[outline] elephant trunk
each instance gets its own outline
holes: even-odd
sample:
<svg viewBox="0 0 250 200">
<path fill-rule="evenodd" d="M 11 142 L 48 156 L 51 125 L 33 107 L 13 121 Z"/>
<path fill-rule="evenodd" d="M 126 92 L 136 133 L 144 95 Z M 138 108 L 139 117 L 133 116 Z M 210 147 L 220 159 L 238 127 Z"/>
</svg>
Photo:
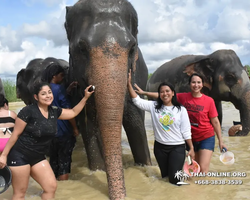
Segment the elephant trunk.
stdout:
<svg viewBox="0 0 250 200">
<path fill-rule="evenodd" d="M 242 127 L 242 131 L 237 132 L 235 135 L 238 136 L 245 136 L 249 134 L 250 130 L 250 100 L 249 102 L 250 96 L 250 92 L 249 90 L 243 94 L 242 97 L 240 105 L 239 103 L 240 116 Z"/>
<path fill-rule="evenodd" d="M 103 48 L 99 47 L 92 49 L 90 56 L 91 56 L 91 67 L 89 73 L 89 83 L 95 86 L 96 88 L 94 93 L 97 112 L 97 118 L 102 138 L 105 163 L 109 190 L 109 196 L 111 200 L 120 199 L 124 199 L 126 195 L 123 171 L 122 158 L 121 139 L 122 123 L 126 90 L 127 90 L 128 57 L 127 50 L 114 46 L 112 51 L 108 48 Z"/>
</svg>

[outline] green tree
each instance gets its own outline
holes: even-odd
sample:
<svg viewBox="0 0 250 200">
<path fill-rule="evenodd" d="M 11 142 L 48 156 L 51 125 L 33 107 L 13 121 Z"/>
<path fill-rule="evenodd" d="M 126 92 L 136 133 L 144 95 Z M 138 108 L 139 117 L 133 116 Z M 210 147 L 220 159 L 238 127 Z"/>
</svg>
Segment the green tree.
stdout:
<svg viewBox="0 0 250 200">
<path fill-rule="evenodd" d="M 150 78 L 153 74 L 154 73 L 149 73 L 148 76 L 148 81 Z"/>
<path fill-rule="evenodd" d="M 4 80 L 6 79 L 2 80 L 5 93 L 6 98 L 9 102 L 13 102 L 18 101 L 17 97 L 16 96 L 16 86 L 14 81 L 10 80 Z"/>
<path fill-rule="evenodd" d="M 249 65 L 245 65 L 244 67 L 248 74 L 249 77 L 250 75 L 250 66 Z"/>
</svg>

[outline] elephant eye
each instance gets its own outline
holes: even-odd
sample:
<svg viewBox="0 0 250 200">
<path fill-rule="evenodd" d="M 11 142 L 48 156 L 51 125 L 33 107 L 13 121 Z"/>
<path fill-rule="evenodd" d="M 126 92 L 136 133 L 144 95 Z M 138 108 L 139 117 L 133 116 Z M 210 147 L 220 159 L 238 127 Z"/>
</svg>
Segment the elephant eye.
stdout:
<svg viewBox="0 0 250 200">
<path fill-rule="evenodd" d="M 136 45 L 133 45 L 130 50 L 129 54 L 129 58 L 133 56 L 136 48 Z"/>
<path fill-rule="evenodd" d="M 228 73 L 224 78 L 226 84 L 230 87 L 231 87 L 237 83 L 237 80 L 234 74 Z"/>
</svg>

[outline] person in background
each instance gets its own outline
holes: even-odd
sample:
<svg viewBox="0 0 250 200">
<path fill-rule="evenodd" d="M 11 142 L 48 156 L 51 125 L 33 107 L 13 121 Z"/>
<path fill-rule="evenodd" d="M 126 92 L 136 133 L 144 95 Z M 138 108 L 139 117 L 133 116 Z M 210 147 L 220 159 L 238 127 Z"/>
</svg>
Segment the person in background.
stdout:
<svg viewBox="0 0 250 200">
<path fill-rule="evenodd" d="M 17 116 L 15 112 L 9 110 L 8 101 L 3 94 L 0 94 L 0 155 L 3 150 L 12 133 L 15 122 L 15 120 Z"/>
<path fill-rule="evenodd" d="M 242 125 L 240 124 L 236 124 L 238 125 L 233 125 L 230 129 L 229 127 L 228 134 L 230 136 L 235 136 L 236 133 L 240 131 L 242 131 Z"/>
<path fill-rule="evenodd" d="M 143 110 L 147 111 L 151 113 L 154 135 L 155 135 L 154 150 L 154 154 L 160 169 L 162 178 L 169 177 L 169 182 L 173 184 L 177 184 L 178 180 L 175 175 L 177 171 L 181 171 L 183 167 L 186 155 L 185 146 L 185 140 L 189 146 L 189 150 L 188 154 L 194 159 L 195 155 L 193 145 L 191 139 L 191 126 L 189 121 L 188 114 L 186 108 L 179 103 L 176 98 L 176 94 L 173 86 L 169 83 L 164 82 L 159 85 L 158 90 L 158 94 L 157 101 L 149 101 L 142 99 L 137 95 L 132 86 L 131 81 L 131 69 L 130 71 L 128 81 L 128 90 L 134 104 L 139 108 Z"/>
<path fill-rule="evenodd" d="M 76 141 L 76 137 L 79 133 L 76 123 L 75 118 L 68 120 L 57 120 L 57 133 L 55 137 L 52 141 L 49 154 L 50 160 L 50 164 L 55 175 L 58 180 L 68 180 L 69 174 L 71 171 L 72 153 L 75 146 Z M 72 108 L 69 100 L 67 97 L 66 91 L 62 83 L 64 79 L 64 69 L 59 65 L 55 63 L 51 63 L 45 70 L 43 74 L 42 80 L 50 83 L 50 85 L 54 98 L 52 105 L 63 108 Z"/>
<path fill-rule="evenodd" d="M 180 103 L 185 106 L 188 112 L 189 117 L 191 125 L 192 139 L 194 147 L 195 153 L 195 159 L 198 163 L 200 165 L 201 171 L 206 173 L 209 171 L 209 167 L 215 144 L 215 136 L 214 132 L 216 133 L 219 143 L 219 147 L 222 152 L 222 148 L 227 148 L 223 143 L 221 133 L 221 128 L 220 123 L 218 119 L 218 114 L 215 105 L 214 101 L 212 98 L 201 93 L 201 89 L 203 88 L 204 80 L 202 76 L 195 73 L 190 76 L 189 81 L 191 92 L 187 93 L 178 93 L 177 98 Z M 135 85 L 137 93 L 153 98 L 158 98 L 158 93 L 154 92 L 148 92 L 141 90 L 138 85 Z"/>
<path fill-rule="evenodd" d="M 24 200 L 26 191 L 27 190 L 30 176 L 42 187 L 43 191 L 41 198 L 44 200 L 52 199 L 55 197 L 55 193 L 57 186 L 57 182 L 50 165 L 45 156 L 53 138 L 55 137 L 57 130 L 57 119 L 68 120 L 77 116 L 85 105 L 88 99 L 94 91 L 90 92 L 88 90 L 92 85 L 88 86 L 85 90 L 85 95 L 75 107 L 71 109 L 65 109 L 51 105 L 53 101 L 53 94 L 48 83 L 41 82 L 34 85 L 34 99 L 38 102 L 28 105 L 21 109 L 17 116 L 13 132 L 2 153 L 0 156 L 0 169 L 5 167 L 7 163 L 12 173 L 12 179 L 13 195 L 12 200 Z"/>
</svg>

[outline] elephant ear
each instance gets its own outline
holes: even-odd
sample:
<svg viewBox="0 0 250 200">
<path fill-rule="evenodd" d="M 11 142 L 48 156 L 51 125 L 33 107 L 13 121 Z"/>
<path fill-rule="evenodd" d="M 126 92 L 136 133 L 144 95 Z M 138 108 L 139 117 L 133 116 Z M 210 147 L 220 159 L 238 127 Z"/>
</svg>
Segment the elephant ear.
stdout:
<svg viewBox="0 0 250 200">
<path fill-rule="evenodd" d="M 214 71 L 213 64 L 213 60 L 210 58 L 206 56 L 197 61 L 190 63 L 189 64 L 185 66 L 183 73 L 184 73 L 190 77 L 193 73 L 196 73 L 201 75 L 204 79 L 204 86 L 202 92 L 206 94 L 208 94 L 210 90 L 211 92 L 213 81 L 213 74 L 215 70 Z"/>
<path fill-rule="evenodd" d="M 69 21 L 70 16 L 69 18 L 69 13 L 72 7 L 73 6 L 66 6 L 66 13 L 65 20 L 66 20 L 64 24 L 65 29 L 67 34 L 67 38 L 70 42 L 71 35 L 71 31 L 69 25 L 70 24 Z"/>
<path fill-rule="evenodd" d="M 24 69 L 22 69 L 17 73 L 16 84 L 16 92 L 17 98 L 22 98 L 20 99 L 24 100 L 23 97 L 23 96 L 28 94 L 29 92 L 28 88 L 27 87 L 29 81 L 32 77 L 33 74 L 31 70 L 29 70 L 22 68 Z"/>
</svg>

